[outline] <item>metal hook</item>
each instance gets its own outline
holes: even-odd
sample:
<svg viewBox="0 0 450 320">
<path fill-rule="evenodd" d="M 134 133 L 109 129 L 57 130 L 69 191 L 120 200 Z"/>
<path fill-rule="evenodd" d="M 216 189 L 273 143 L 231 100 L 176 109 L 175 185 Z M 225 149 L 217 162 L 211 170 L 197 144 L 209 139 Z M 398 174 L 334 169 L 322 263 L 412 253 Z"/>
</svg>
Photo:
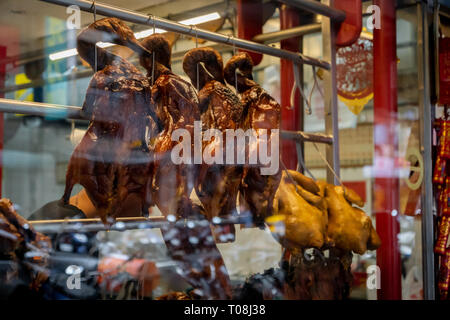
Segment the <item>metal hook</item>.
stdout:
<svg viewBox="0 0 450 320">
<path fill-rule="evenodd" d="M 294 80 L 295 78 L 294 84 L 291 91 L 290 102 L 290 107 L 287 109 L 291 110 L 294 108 L 295 100 L 295 93 L 297 89 L 298 89 L 303 99 L 307 106 L 306 108 L 306 112 L 309 116 L 312 112 L 310 102 L 305 95 L 302 88 L 301 89 L 300 72 L 300 65 L 298 64 L 294 64 L 294 70 L 293 68 L 294 74 Z"/>
<path fill-rule="evenodd" d="M 306 173 L 315 181 L 317 181 L 317 180 L 310 170 L 307 167 L 305 163 L 301 146 L 299 143 L 296 143 L 296 148 L 298 155 L 298 160 L 297 171 L 301 172 L 300 171 L 300 167 L 303 168 Z"/>
<path fill-rule="evenodd" d="M 319 92 L 322 97 L 323 98 L 324 98 L 324 94 L 321 89 L 318 82 L 316 70 L 316 66 L 312 66 L 313 75 L 314 81 L 313 89 L 311 90 L 313 90 L 315 85 L 317 85 L 317 88 Z M 312 93 L 311 94 L 312 96 Z"/>
<path fill-rule="evenodd" d="M 312 142 L 316 150 L 321 158 L 333 174 L 338 182 L 339 182 L 340 186 L 342 186 L 344 191 L 344 195 L 347 192 L 345 187 L 344 186 L 342 181 L 337 174 L 330 164 L 320 151 L 316 143 L 314 142 Z"/>
<path fill-rule="evenodd" d="M 152 87 L 154 85 L 155 71 L 155 53 L 153 49 L 152 54 L 152 62 L 151 79 L 151 83 Z M 152 20 L 153 24 L 153 33 L 151 34 L 155 34 L 156 30 L 155 23 L 155 16 L 152 14 L 148 14 L 147 24 L 149 24 L 150 20 Z"/>
<path fill-rule="evenodd" d="M 195 28 L 195 36 L 196 48 L 198 48 L 198 29 L 196 25 L 191 25 L 191 32 L 193 28 L 194 30 Z"/>
<path fill-rule="evenodd" d="M 93 0 L 91 6 L 89 10 L 93 10 L 91 9 L 95 8 L 95 0 Z"/>
<path fill-rule="evenodd" d="M 155 53 L 156 52 L 152 51 L 152 66 L 151 79 L 151 83 L 152 87 L 154 85 L 155 71 Z"/>
<path fill-rule="evenodd" d="M 94 52 L 95 58 L 94 67 L 96 73 L 98 70 L 97 60 L 98 60 L 97 43 L 95 43 L 94 46 Z M 93 10 L 94 22 L 96 22 L 96 0 L 93 0 L 92 3 L 90 10 Z"/>
<path fill-rule="evenodd" d="M 152 15 L 153 23 L 153 34 L 157 33 L 156 32 L 156 22 L 155 17 L 156 16 Z"/>
<path fill-rule="evenodd" d="M 200 77 L 199 70 L 199 62 L 197 62 L 196 65 L 196 88 L 198 92 L 199 90 L 199 75 Z M 196 48 L 198 48 L 198 30 L 196 25 L 191 25 L 191 33 L 194 28 L 195 28 L 195 38 Z"/>
<path fill-rule="evenodd" d="M 231 41 L 232 39 L 233 49 L 233 56 L 237 55 L 236 54 L 236 48 L 234 39 L 234 35 L 232 34 L 229 38 Z M 235 79 L 235 89 L 237 95 L 238 93 L 238 88 L 237 73 L 237 69 L 236 67 L 234 71 Z"/>
</svg>

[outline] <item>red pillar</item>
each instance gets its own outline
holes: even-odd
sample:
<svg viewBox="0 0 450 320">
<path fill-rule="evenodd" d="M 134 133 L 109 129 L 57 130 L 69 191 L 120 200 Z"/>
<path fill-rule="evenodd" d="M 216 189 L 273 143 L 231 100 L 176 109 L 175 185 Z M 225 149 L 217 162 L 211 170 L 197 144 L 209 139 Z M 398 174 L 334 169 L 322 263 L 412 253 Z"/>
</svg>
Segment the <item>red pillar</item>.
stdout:
<svg viewBox="0 0 450 320">
<path fill-rule="evenodd" d="M 381 14 L 381 28 L 374 30 L 374 142 L 375 146 L 374 163 L 374 211 L 376 215 L 376 226 L 382 242 L 381 246 L 377 251 L 377 264 L 380 268 L 381 288 L 378 292 L 378 300 L 396 300 L 401 299 L 401 262 L 397 236 L 399 229 L 398 215 L 399 211 L 399 185 L 396 167 L 396 160 L 398 152 L 397 113 L 397 66 L 396 43 L 396 22 L 395 1 L 389 0 L 374 0 L 374 5 L 379 6 Z"/>
<path fill-rule="evenodd" d="M 301 111 L 299 105 L 299 92 L 296 93 L 295 104 L 295 108 L 290 109 L 290 97 L 292 88 L 294 83 L 293 64 L 291 61 L 281 59 L 280 64 L 281 65 L 280 69 L 281 105 L 282 109 L 281 118 L 281 126 L 283 130 L 300 130 L 300 120 Z M 297 165 L 297 154 L 295 141 L 290 140 L 284 140 L 282 143 L 282 160 L 288 169 L 296 169 Z M 294 9 L 282 4 L 280 11 L 280 28 L 281 30 L 295 27 L 299 25 L 299 13 Z M 287 50 L 298 52 L 300 48 L 300 38 L 296 37 L 281 41 L 281 48 Z"/>
<path fill-rule="evenodd" d="M 262 33 L 264 20 L 263 15 L 264 10 L 263 7 L 263 0 L 237 0 L 237 15 L 238 37 L 244 39 L 251 40 L 255 36 Z M 251 57 L 253 61 L 254 66 L 258 65 L 262 59 L 262 54 L 243 50 L 240 51 L 246 51 Z"/>
<path fill-rule="evenodd" d="M 0 112 L 0 199 L 2 195 L 2 181 L 3 161 L 3 147 L 4 125 L 4 114 Z M 0 88 L 4 88 L 5 84 L 6 64 L 7 63 L 2 63 L 4 64 L 0 64 Z M 2 60 L 6 58 L 7 54 L 7 47 L 4 46 L 0 46 L 0 60 Z M 4 94 L 0 93 L 0 98 L 4 98 Z"/>
</svg>

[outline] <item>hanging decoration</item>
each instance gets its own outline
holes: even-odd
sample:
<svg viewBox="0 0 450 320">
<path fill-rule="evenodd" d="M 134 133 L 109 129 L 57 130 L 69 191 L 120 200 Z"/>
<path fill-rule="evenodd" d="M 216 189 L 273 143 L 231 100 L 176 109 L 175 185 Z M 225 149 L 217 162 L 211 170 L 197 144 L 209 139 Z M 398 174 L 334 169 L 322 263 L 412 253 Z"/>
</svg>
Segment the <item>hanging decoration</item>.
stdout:
<svg viewBox="0 0 450 320">
<path fill-rule="evenodd" d="M 348 107 L 350 111 L 357 115 L 362 111 L 364 107 L 373 97 L 373 43 L 371 39 L 359 38 L 356 42 L 349 46 L 339 48 L 336 53 L 337 69 L 337 84 L 338 98 Z"/>
</svg>

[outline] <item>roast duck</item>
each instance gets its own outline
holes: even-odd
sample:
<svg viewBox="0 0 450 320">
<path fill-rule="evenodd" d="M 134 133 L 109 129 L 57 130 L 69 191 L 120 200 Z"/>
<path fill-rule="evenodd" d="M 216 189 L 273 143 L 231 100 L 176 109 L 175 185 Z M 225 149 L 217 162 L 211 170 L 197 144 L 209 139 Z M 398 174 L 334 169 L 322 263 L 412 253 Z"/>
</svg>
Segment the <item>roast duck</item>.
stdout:
<svg viewBox="0 0 450 320">
<path fill-rule="evenodd" d="M 152 87 L 152 102 L 155 106 L 158 119 L 162 124 L 162 128 L 151 142 L 150 147 L 154 154 L 153 170 L 154 174 L 153 178 L 149 179 L 149 188 L 152 201 L 157 205 L 164 215 L 176 215 L 176 218 L 195 218 L 202 220 L 206 215 L 203 208 L 193 204 L 190 198 L 191 193 L 197 180 L 198 171 L 196 166 L 184 163 L 176 164 L 171 160 L 171 152 L 181 141 L 172 141 L 172 133 L 177 129 L 186 129 L 193 138 L 194 121 L 200 121 L 200 114 L 197 93 L 191 84 L 171 72 L 170 61 L 171 49 L 169 44 L 163 36 L 155 34 L 143 39 L 142 45 L 152 53 L 154 57 L 141 57 L 141 64 L 146 68 L 150 81 L 154 83 Z M 194 294 L 201 299 L 228 299 L 231 295 L 231 289 L 230 280 L 223 260 L 214 240 L 209 224 L 206 220 L 194 226 L 185 226 L 168 224 L 161 228 L 162 234 L 171 256 L 179 265 L 179 274 L 196 289 Z M 192 152 L 194 142 L 192 138 L 191 144 Z"/>
<path fill-rule="evenodd" d="M 110 217 L 147 213 L 149 207 L 156 205 L 166 217 L 174 215 L 176 219 L 193 217 L 210 219 L 235 214 L 236 200 L 239 191 L 257 226 L 269 225 L 274 236 L 282 245 L 295 251 L 313 247 L 319 249 L 336 247 L 346 252 L 362 253 L 379 247 L 380 240 L 369 219 L 360 208 L 364 203 L 357 194 L 346 188 L 314 181 L 295 171 L 277 169 L 270 174 L 262 174 L 269 165 L 260 161 L 252 162 L 250 157 L 266 145 L 266 152 L 279 154 L 276 130 L 280 128 L 280 105 L 252 79 L 253 62 L 248 54 L 240 53 L 231 58 L 223 70 L 222 57 L 212 48 L 194 49 L 187 53 L 183 62 L 183 68 L 193 84 L 198 84 L 198 95 L 193 85 L 171 71 L 171 47 L 162 35 L 151 35 L 139 43 L 129 28 L 118 19 L 106 18 L 95 22 L 81 32 L 77 40 L 78 53 L 96 72 L 90 83 L 82 111 L 90 120 L 88 130 L 74 151 L 69 163 L 63 200 L 68 203 L 73 186 L 78 183 L 84 187 L 104 222 Z M 199 227 L 172 225 L 162 228 L 163 236 L 172 257 L 181 264 L 182 274 L 198 291 L 194 294 L 200 297 L 227 298 L 231 296 L 230 283 L 226 269 L 207 223 Z M 216 129 L 223 133 L 226 129 L 253 130 L 256 138 L 245 150 L 245 166 L 227 165 L 223 151 L 223 164 L 206 163 L 194 164 L 194 141 L 171 140 L 176 129 L 184 129 L 194 138 L 194 121 L 202 121 L 202 131 Z M 99 41 L 111 42 L 128 47 L 138 53 L 141 65 L 147 70 L 147 77 L 126 60 L 94 45 Z M 170 155 L 182 145 L 190 144 L 190 155 L 178 155 L 191 160 L 186 163 L 175 163 Z M 211 139 L 202 142 L 202 152 L 216 157 L 218 140 Z M 194 205 L 190 198 L 194 188 L 202 206 Z M 225 80 L 237 89 L 240 99 L 225 85 Z"/>
<path fill-rule="evenodd" d="M 355 191 L 341 186 L 335 186 L 324 181 L 316 182 L 296 171 L 285 170 L 274 200 L 273 215 L 266 220 L 275 236 L 284 246 L 292 249 L 305 248 L 313 248 L 322 249 L 334 247 L 346 251 L 352 251 L 359 254 L 363 254 L 368 250 L 375 250 L 381 245 L 380 238 L 373 227 L 371 219 L 357 206 L 362 207 L 364 202 Z"/>
<path fill-rule="evenodd" d="M 223 73 L 223 65 L 222 58 L 218 52 L 211 48 L 205 47 L 190 50 L 185 56 L 183 62 L 183 68 L 193 84 L 198 84 L 200 109 L 203 135 L 208 129 L 217 130 L 218 135 L 202 143 L 202 153 L 215 156 L 216 163 L 208 163 L 204 160 L 200 166 L 195 182 L 195 190 L 209 221 L 214 217 L 230 216 L 236 214 L 236 205 L 240 182 L 242 178 L 243 163 L 239 165 L 236 160 L 236 148 L 227 150 L 227 144 L 236 142 L 233 136 L 231 141 L 227 141 L 226 129 L 236 130 L 242 128 L 243 122 L 243 107 L 238 97 L 225 84 Z M 217 241 L 222 242 L 219 235 L 226 236 L 225 230 L 220 230 L 224 226 L 220 226 L 217 230 Z M 231 156 L 233 160 L 230 164 L 227 160 Z M 230 234 L 234 234 L 234 229 L 229 229 Z"/>
<path fill-rule="evenodd" d="M 190 196 L 194 186 L 194 180 L 196 169 L 191 158 L 191 164 L 183 163 L 175 163 L 171 158 L 172 150 L 182 141 L 172 141 L 172 135 L 176 129 L 184 129 L 189 132 L 190 137 L 194 137 L 194 121 L 200 121 L 200 116 L 197 93 L 192 85 L 171 71 L 171 49 L 169 44 L 163 36 L 155 34 L 144 39 L 141 43 L 153 56 L 142 55 L 140 60 L 141 64 L 148 72 L 147 76 L 153 84 L 151 91 L 151 99 L 160 125 L 156 125 L 156 134 L 150 142 L 150 146 L 153 156 L 152 170 L 153 174 L 148 181 L 149 197 L 158 207 L 165 216 L 174 215 L 178 218 L 185 218 L 192 214 L 192 204 Z M 191 155 L 179 155 L 192 158 L 193 152 L 193 139 L 191 139 Z"/>
<path fill-rule="evenodd" d="M 247 53 L 243 52 L 232 57 L 225 66 L 224 75 L 227 82 L 231 85 L 236 87 L 241 96 L 241 102 L 244 108 L 242 127 L 246 130 L 253 129 L 257 140 L 249 144 L 247 150 L 247 162 L 244 171 L 240 187 L 240 191 L 253 216 L 254 222 L 257 226 L 262 226 L 265 218 L 272 214 L 273 203 L 275 194 L 281 179 L 281 171 L 278 165 L 278 170 L 269 174 L 264 175 L 261 169 L 267 166 L 267 164 L 262 163 L 259 156 L 257 162 L 251 162 L 251 153 L 261 155 L 261 147 L 266 146 L 267 155 L 275 149 L 275 154 L 271 154 L 272 160 L 280 161 L 274 157 L 279 157 L 278 139 L 274 140 L 277 136 L 272 136 L 273 130 L 280 129 L 280 123 L 281 107 L 263 88 L 253 81 L 252 76 L 253 63 L 251 58 Z"/>
<path fill-rule="evenodd" d="M 133 32 L 120 20 L 113 18 L 105 18 L 92 23 L 80 33 L 77 39 L 77 48 L 80 56 L 96 71 L 89 85 L 82 110 L 85 116 L 91 119 L 86 133 L 72 154 L 67 170 L 65 191 L 63 197 L 64 202 L 68 203 L 74 185 L 78 183 L 83 186 L 97 210 L 99 217 L 105 222 L 110 217 L 134 215 L 147 212 L 152 203 L 146 195 L 147 178 L 152 175 L 151 168 L 151 154 L 147 148 L 146 131 L 150 121 L 155 122 L 156 117 L 150 99 L 150 86 L 147 79 L 135 66 L 124 59 L 99 47 L 95 48 L 97 41 L 110 42 L 130 47 L 141 55 L 150 54 L 135 38 Z"/>
<path fill-rule="evenodd" d="M 48 273 L 46 266 L 51 247 L 50 239 L 46 236 L 34 230 L 27 220 L 20 216 L 16 211 L 12 202 L 8 199 L 0 199 L 0 282 L 4 284 L 19 279 L 27 284 L 33 290 L 38 290 L 43 282 L 47 281 Z M 2 260 L 7 260 L 8 264 L 4 264 Z"/>
</svg>

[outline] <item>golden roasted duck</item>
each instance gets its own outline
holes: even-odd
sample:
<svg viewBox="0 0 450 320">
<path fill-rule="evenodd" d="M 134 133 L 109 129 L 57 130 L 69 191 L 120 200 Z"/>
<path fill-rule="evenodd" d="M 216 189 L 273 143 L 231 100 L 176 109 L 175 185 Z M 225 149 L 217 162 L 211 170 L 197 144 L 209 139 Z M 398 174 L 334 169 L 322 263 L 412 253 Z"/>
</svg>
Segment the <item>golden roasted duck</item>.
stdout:
<svg viewBox="0 0 450 320">
<path fill-rule="evenodd" d="M 321 186 L 325 186 L 325 195 L 328 211 L 328 234 L 335 244 L 335 247 L 347 251 L 352 251 L 359 254 L 363 254 L 368 250 L 376 250 L 381 244 L 381 240 L 373 227 L 371 219 L 360 209 L 352 205 L 364 206 L 362 199 L 353 191 L 347 188 L 340 186 L 335 186 L 324 182 L 320 182 Z"/>
<path fill-rule="evenodd" d="M 284 246 L 291 249 L 300 248 L 307 248 L 314 247 L 319 249 L 330 242 L 327 236 L 327 229 L 328 219 L 326 210 L 321 209 L 323 199 L 319 194 L 320 189 L 316 183 L 311 179 L 306 177 L 300 173 L 292 170 L 285 170 L 282 174 L 282 178 L 275 196 L 272 215 L 266 219 L 276 239 Z"/>
</svg>

